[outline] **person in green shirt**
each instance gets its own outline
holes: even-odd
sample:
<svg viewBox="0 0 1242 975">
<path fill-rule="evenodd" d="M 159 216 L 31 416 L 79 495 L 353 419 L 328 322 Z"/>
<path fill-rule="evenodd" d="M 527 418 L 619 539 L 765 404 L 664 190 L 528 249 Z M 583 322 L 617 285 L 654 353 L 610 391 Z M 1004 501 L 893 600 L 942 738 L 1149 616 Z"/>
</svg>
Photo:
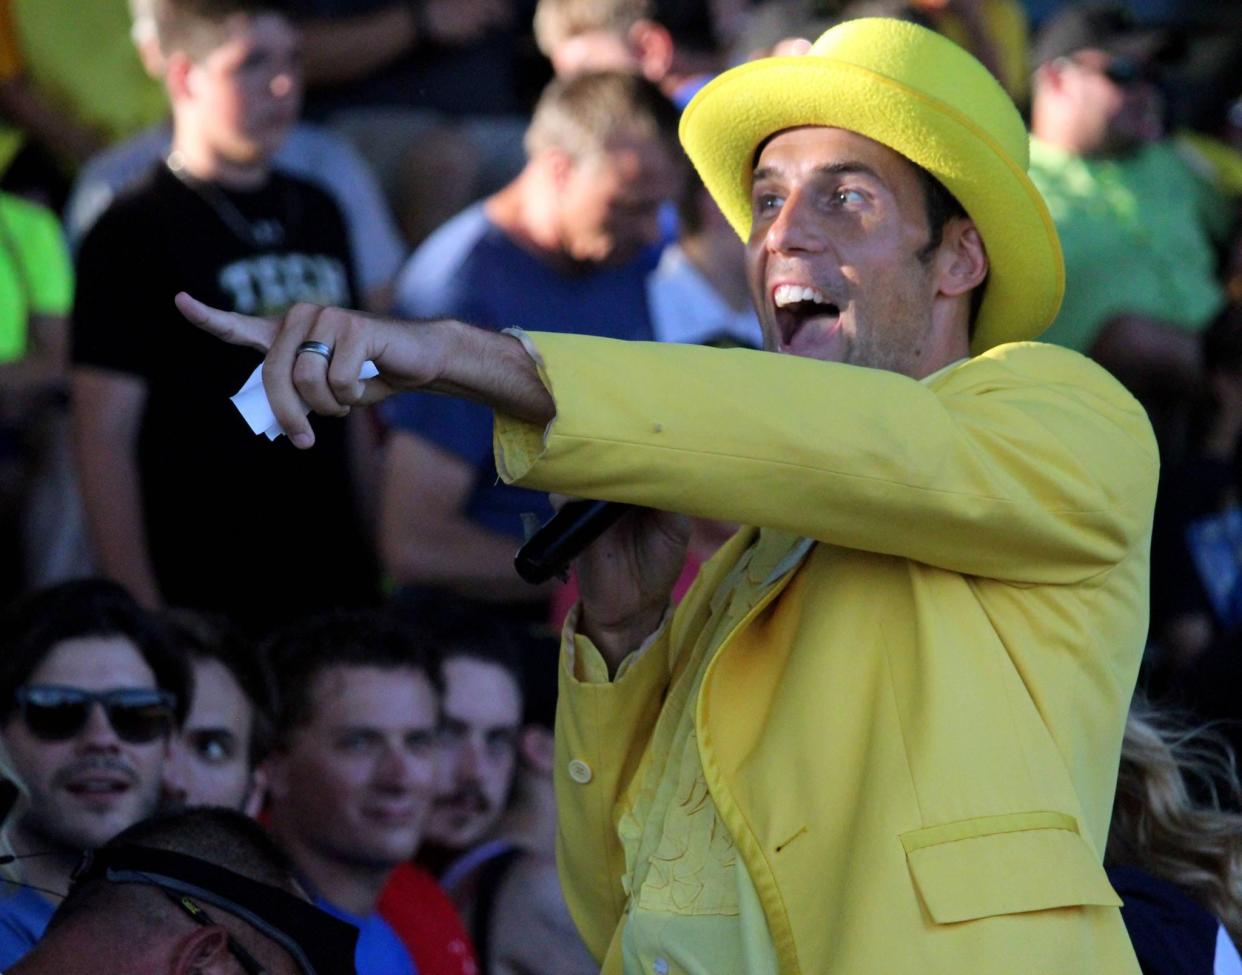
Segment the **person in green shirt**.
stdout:
<svg viewBox="0 0 1242 975">
<path fill-rule="evenodd" d="M 1157 65 L 1166 42 L 1162 34 L 1138 29 L 1116 9 L 1074 7 L 1050 22 L 1036 42 L 1030 176 L 1044 196 L 1061 239 L 1066 265 L 1066 294 L 1061 310 L 1043 339 L 1092 355 L 1146 401 L 1164 394 L 1179 398 L 1198 387 L 1200 377 L 1199 334 L 1224 304 L 1224 293 L 1216 274 L 1215 238 L 1227 233 L 1230 210 L 1215 191 L 1188 167 L 1165 134 Z"/>
<path fill-rule="evenodd" d="M 69 565 L 80 571 L 81 537 L 75 534 L 80 525 L 68 472 L 64 403 L 68 311 L 72 301 L 73 276 L 65 243 L 56 216 L 46 208 L 15 195 L 0 192 L 0 527 L 8 553 L 0 589 L 12 589 L 70 574 Z"/>
</svg>

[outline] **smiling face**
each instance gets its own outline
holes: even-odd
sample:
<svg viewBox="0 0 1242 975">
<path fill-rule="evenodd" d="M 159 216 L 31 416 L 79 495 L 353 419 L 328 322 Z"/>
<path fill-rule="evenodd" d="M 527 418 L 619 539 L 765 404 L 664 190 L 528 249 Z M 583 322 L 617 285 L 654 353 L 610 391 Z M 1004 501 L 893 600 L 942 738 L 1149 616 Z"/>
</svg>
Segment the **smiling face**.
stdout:
<svg viewBox="0 0 1242 975">
<path fill-rule="evenodd" d="M 916 377 L 927 375 L 964 353 L 965 334 L 951 334 L 934 320 L 933 308 L 941 289 L 939 256 L 921 254 L 929 240 L 924 187 L 913 165 L 894 151 L 855 133 L 828 127 L 805 127 L 783 131 L 767 141 L 757 160 L 752 189 L 752 226 L 747 248 L 747 277 L 768 350 L 893 371 Z"/>
<path fill-rule="evenodd" d="M 434 790 L 438 709 L 435 691 L 422 671 L 412 668 L 394 669 L 352 665 L 327 668 L 311 687 L 309 721 L 291 731 L 287 744 L 269 759 L 272 826 L 298 862 L 305 856 L 364 871 L 386 871 L 412 856 L 420 840 Z"/>
<path fill-rule="evenodd" d="M 70 852 L 97 846 L 155 810 L 169 741 L 163 737 L 142 745 L 123 741 L 112 727 L 99 703 L 91 704 L 86 724 L 76 735 L 63 741 L 44 741 L 31 734 L 20 713 L 15 712 L 3 727 L 3 740 L 15 770 L 29 792 L 29 810 L 17 825 L 17 844 L 24 850 L 62 849 Z M 156 688 L 155 676 L 131 641 L 124 636 L 92 636 L 65 640 L 55 646 L 28 678 L 27 685 L 57 685 L 98 691 L 126 688 Z"/>
</svg>

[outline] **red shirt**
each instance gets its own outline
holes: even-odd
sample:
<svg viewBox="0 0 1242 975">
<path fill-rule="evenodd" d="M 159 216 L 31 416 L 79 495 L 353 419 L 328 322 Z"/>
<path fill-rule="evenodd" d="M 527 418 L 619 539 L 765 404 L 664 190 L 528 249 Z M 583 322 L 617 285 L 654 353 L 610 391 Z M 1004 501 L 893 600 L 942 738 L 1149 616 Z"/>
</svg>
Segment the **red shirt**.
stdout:
<svg viewBox="0 0 1242 975">
<path fill-rule="evenodd" d="M 478 968 L 473 947 L 461 919 L 452 903 L 430 873 L 411 863 L 403 863 L 392 872 L 381 894 L 377 907 L 378 912 L 392 927 L 410 952 L 420 975 L 478 975 Z"/>
</svg>

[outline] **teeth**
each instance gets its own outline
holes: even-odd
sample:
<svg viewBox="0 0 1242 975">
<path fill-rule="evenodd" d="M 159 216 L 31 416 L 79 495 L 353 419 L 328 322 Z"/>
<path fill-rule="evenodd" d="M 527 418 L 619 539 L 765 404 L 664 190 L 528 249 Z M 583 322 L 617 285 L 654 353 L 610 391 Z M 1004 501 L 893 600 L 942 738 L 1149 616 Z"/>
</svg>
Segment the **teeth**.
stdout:
<svg viewBox="0 0 1242 975">
<path fill-rule="evenodd" d="M 818 304 L 829 304 L 827 297 L 816 289 L 787 284 L 781 284 L 773 292 L 774 302 L 779 309 L 792 304 L 809 301 Z"/>
</svg>

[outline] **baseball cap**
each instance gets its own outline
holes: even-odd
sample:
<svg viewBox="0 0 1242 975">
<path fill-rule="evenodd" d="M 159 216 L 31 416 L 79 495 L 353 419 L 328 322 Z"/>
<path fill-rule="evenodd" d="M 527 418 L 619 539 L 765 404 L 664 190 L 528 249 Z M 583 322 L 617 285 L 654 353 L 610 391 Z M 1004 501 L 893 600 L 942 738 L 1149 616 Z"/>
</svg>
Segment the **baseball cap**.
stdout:
<svg viewBox="0 0 1242 975">
<path fill-rule="evenodd" d="M 1037 36 L 1032 48 L 1032 64 L 1037 65 L 1087 49 L 1098 49 L 1114 56 L 1143 61 L 1164 60 L 1175 54 L 1176 38 L 1168 30 L 1140 25 L 1126 7 L 1109 4 L 1069 6 L 1049 20 Z"/>
</svg>

